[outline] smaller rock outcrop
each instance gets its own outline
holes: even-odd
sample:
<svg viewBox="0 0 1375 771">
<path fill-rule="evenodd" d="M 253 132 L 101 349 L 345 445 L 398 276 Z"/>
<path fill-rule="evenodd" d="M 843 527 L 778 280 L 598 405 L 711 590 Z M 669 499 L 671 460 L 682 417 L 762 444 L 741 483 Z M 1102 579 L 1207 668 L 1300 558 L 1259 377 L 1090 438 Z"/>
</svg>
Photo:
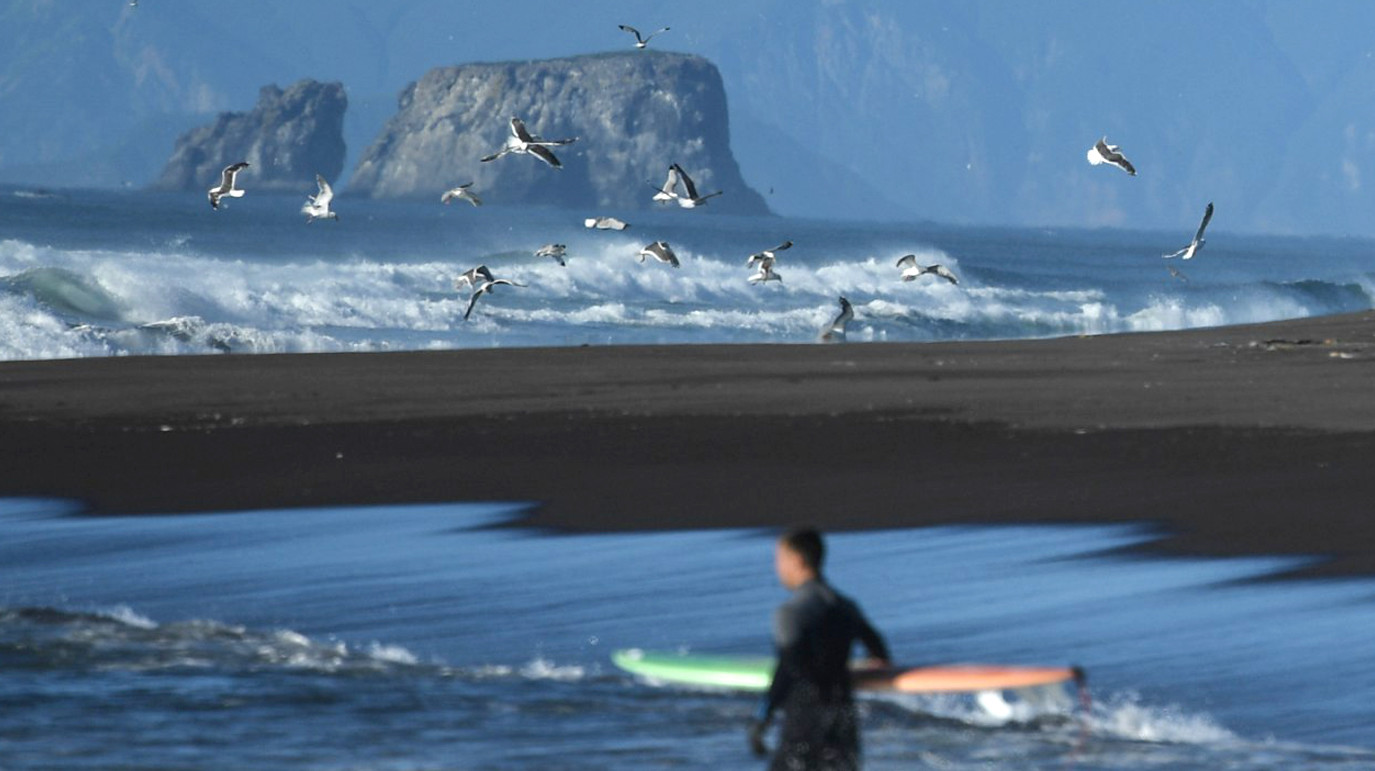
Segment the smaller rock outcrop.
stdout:
<svg viewBox="0 0 1375 771">
<path fill-rule="evenodd" d="M 214 123 L 191 130 L 177 140 L 174 151 L 159 179 L 151 187 L 161 190 L 181 191 L 202 190 L 216 183 L 223 168 L 230 163 L 248 160 L 251 173 L 242 179 L 243 186 L 263 190 L 299 190 L 319 173 L 329 180 L 337 179 L 344 166 L 343 118 L 348 104 L 343 84 L 303 80 L 285 89 L 272 84 L 261 89 L 258 104 L 249 112 L 219 114 Z"/>
</svg>

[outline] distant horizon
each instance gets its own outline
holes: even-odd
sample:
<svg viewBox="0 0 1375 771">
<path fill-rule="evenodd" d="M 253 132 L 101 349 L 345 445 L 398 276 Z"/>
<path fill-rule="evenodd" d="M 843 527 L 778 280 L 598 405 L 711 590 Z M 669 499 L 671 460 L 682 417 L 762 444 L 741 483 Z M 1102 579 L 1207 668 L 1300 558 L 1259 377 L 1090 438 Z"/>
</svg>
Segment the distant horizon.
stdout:
<svg viewBox="0 0 1375 771">
<path fill-rule="evenodd" d="M 702 216 L 724 220 L 777 219 L 814 225 L 869 226 L 887 230 L 930 228 L 934 230 L 1031 232 L 1052 231 L 1081 235 L 1106 234 L 1160 236 L 1167 240 L 1180 240 L 1184 246 L 1198 223 L 1181 222 L 1180 227 L 1135 227 L 1115 225 L 1088 225 L 1041 223 L 1008 223 L 943 220 L 915 217 L 900 219 L 879 219 L 860 216 L 834 217 L 772 213 L 767 215 L 744 215 L 706 211 L 688 216 Z M 0 194 L 29 193 L 67 197 L 88 193 L 93 198 L 108 194 L 143 195 L 171 198 L 185 197 L 194 202 L 187 207 L 198 210 L 204 206 L 203 194 L 161 190 L 146 186 L 112 187 L 49 186 L 0 181 Z M 1291 233 L 1239 230 L 1219 224 L 1222 220 L 1216 220 L 1208 228 L 1210 245 L 1228 236 L 1251 240 L 1362 242 L 1370 243 L 1375 249 L 1375 234 Z M 639 210 L 589 206 L 584 208 L 562 207 L 541 203 L 484 203 L 483 208 L 498 211 L 512 211 L 525 208 L 547 212 L 566 212 L 575 219 L 594 211 L 633 218 L 637 214 L 668 212 L 668 208 Z M 424 195 L 378 198 L 350 192 L 345 184 L 335 184 L 335 201 L 365 201 L 385 206 L 428 205 L 432 196 Z M 301 193 L 281 190 L 253 190 L 252 197 L 288 200 L 294 204 L 285 208 L 295 211 L 297 201 L 315 190 L 315 181 L 303 181 Z"/>
</svg>

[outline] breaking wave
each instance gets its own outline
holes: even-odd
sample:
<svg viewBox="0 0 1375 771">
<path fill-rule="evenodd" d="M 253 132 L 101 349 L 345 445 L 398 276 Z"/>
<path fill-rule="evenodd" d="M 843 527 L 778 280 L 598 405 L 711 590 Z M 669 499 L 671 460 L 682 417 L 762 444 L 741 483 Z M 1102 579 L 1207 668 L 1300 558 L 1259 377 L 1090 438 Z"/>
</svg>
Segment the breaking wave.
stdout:
<svg viewBox="0 0 1375 771">
<path fill-rule="evenodd" d="M 388 233 L 370 233 L 341 253 L 311 239 L 336 232 L 296 227 L 255 258 L 244 244 L 217 252 L 196 232 L 145 238 L 154 245 L 66 248 L 13 239 L 0 241 L 0 360 L 143 354 L 252 353 L 409 350 L 504 346 L 667 343 L 812 342 L 837 311 L 837 296 L 845 295 L 856 308 L 849 339 L 867 341 L 998 339 L 1163 330 L 1270 320 L 1369 309 L 1375 283 L 1360 273 L 1278 280 L 1266 270 L 1210 272 L 1193 264 L 1174 279 L 1155 261 L 1094 260 L 1091 233 L 1066 246 L 1067 254 L 1026 252 L 975 231 L 964 237 L 970 246 L 938 247 L 901 234 L 836 232 L 816 223 L 758 222 L 760 228 L 802 230 L 796 246 L 778 257 L 779 282 L 750 285 L 744 258 L 757 246 L 736 221 L 706 217 L 698 229 L 672 231 L 681 269 L 635 257 L 650 235 L 635 230 L 616 233 L 586 231 L 568 223 L 540 224 L 538 237 L 496 224 L 454 249 L 428 242 L 409 248 L 393 244 Z M 480 299 L 470 321 L 463 321 L 469 290 L 454 288 L 454 278 L 477 263 L 529 287 L 503 287 Z M 903 283 L 894 264 L 904 253 L 915 253 L 922 264 L 941 263 L 960 276 L 958 286 L 930 275 Z M 532 253 L 545 239 L 568 244 L 567 268 Z"/>
</svg>

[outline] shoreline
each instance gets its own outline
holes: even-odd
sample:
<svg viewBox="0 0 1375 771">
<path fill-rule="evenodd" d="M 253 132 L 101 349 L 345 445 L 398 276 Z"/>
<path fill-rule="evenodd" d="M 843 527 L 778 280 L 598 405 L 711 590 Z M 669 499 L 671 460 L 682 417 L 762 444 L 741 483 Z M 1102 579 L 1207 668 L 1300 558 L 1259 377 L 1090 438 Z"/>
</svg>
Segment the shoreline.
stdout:
<svg viewBox="0 0 1375 771">
<path fill-rule="evenodd" d="M 1297 572 L 1307 576 L 1375 576 L 1375 521 L 1366 514 L 1375 494 L 1375 398 L 1375 311 L 1242 326 L 1039 340 L 821 345 L 739 345 L 465 350 L 433 352 L 111 358 L 0 363 L 0 446 L 5 448 L 0 497 L 40 496 L 83 500 L 98 514 L 167 513 L 418 502 L 529 501 L 538 504 L 519 524 L 562 531 L 775 527 L 806 521 L 828 530 L 1013 523 L 1138 523 L 1163 527 L 1164 539 L 1151 548 L 1191 555 L 1329 555 L 1329 560 Z"/>
</svg>

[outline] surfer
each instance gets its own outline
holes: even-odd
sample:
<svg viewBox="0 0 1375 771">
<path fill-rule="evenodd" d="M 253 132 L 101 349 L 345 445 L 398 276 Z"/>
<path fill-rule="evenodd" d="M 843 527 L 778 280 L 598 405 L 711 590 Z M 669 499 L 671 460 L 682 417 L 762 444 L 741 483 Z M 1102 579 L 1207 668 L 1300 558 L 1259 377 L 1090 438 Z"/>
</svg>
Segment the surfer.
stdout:
<svg viewBox="0 0 1375 771">
<path fill-rule="evenodd" d="M 838 771 L 859 768 L 860 742 L 853 697 L 849 661 L 854 641 L 860 641 L 870 655 L 870 666 L 888 666 L 889 653 L 885 642 L 863 614 L 858 605 L 829 586 L 822 574 L 824 543 L 818 530 L 804 528 L 787 531 L 776 544 L 775 564 L 779 580 L 793 594 L 774 614 L 774 633 L 778 662 L 768 691 L 748 732 L 751 749 L 761 758 L 769 753 L 763 737 L 776 710 L 784 712 L 778 747 L 769 769 L 824 769 Z"/>
</svg>

